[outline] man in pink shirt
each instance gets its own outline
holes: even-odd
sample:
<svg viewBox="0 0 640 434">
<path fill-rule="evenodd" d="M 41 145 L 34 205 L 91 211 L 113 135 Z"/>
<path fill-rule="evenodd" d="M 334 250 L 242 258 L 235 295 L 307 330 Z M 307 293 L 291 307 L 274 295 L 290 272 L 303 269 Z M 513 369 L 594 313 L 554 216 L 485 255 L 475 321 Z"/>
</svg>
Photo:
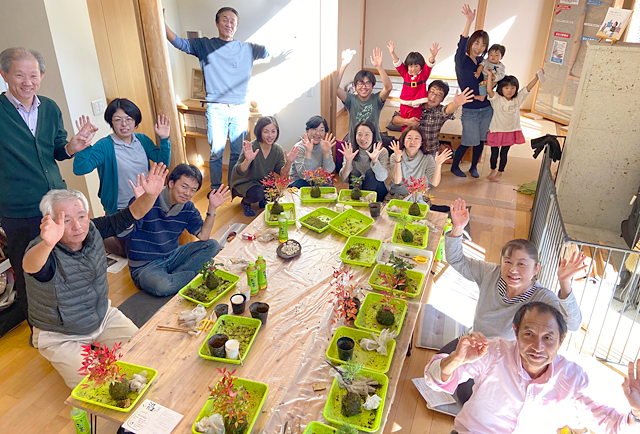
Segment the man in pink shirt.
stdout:
<svg viewBox="0 0 640 434">
<path fill-rule="evenodd" d="M 607 433 L 638 432 L 637 428 L 628 428 L 640 422 L 640 360 L 629 364 L 628 378 L 624 379 L 623 390 L 631 408 L 630 413 L 622 414 L 612 408 L 598 403 L 589 396 L 587 390 L 589 379 L 580 366 L 556 354 L 567 332 L 566 323 L 561 313 L 552 306 L 541 302 L 534 302 L 521 306 L 512 321 L 517 341 L 508 341 L 502 338 L 486 339 L 482 333 L 475 333 L 461 338 L 455 351 L 450 354 L 436 354 L 425 369 L 425 380 L 432 389 L 453 393 L 458 385 L 473 377 L 475 381 L 472 397 L 465 404 L 455 420 L 454 427 L 459 434 L 472 433 L 553 432 L 566 424 L 553 415 L 565 416 L 576 409 L 586 410 L 596 424 L 605 428 Z"/>
</svg>

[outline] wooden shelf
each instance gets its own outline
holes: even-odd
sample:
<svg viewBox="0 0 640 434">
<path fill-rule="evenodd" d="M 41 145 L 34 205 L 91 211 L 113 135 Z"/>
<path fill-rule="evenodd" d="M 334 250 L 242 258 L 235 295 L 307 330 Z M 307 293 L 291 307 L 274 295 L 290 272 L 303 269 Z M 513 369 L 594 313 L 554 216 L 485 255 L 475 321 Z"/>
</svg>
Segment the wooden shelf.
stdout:
<svg viewBox="0 0 640 434">
<path fill-rule="evenodd" d="M 205 134 L 194 132 L 189 132 L 185 131 L 183 135 L 185 137 L 199 138 L 206 139 L 208 138 L 207 134 Z"/>
</svg>

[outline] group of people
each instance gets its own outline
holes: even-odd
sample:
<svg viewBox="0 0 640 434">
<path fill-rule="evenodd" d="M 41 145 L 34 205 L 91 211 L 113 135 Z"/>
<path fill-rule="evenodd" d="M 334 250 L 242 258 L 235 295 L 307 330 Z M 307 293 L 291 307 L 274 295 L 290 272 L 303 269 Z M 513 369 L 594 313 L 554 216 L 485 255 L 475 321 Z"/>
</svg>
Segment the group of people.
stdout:
<svg viewBox="0 0 640 434">
<path fill-rule="evenodd" d="M 363 177 L 363 189 L 375 191 L 380 202 L 387 194 L 407 196 L 404 180 L 426 176 L 433 187 L 440 183 L 442 164 L 451 154 L 439 151 L 438 133 L 443 124 L 462 106 L 463 143 L 455 154 L 452 171 L 460 177 L 459 162 L 469 146 L 474 148 L 470 175 L 478 177 L 476 166 L 485 140 L 492 148 L 492 180 L 500 179 L 509 146 L 522 140 L 517 111 L 538 78 L 519 91 L 516 77 L 506 75 L 500 61 L 506 49 L 493 45 L 486 60 L 488 36 L 482 29 L 467 36 L 476 14 L 466 4 L 462 10 L 467 20 L 454 60 L 461 90 L 449 105 L 442 104 L 450 89 L 441 79 L 425 85 L 440 47 L 434 43 L 427 63 L 420 53 L 410 53 L 401 64 L 392 41 L 387 47 L 404 81 L 402 103 L 392 122 L 403 129 L 400 139 L 384 146 L 378 126 L 379 114 L 392 86 L 382 66 L 382 52 L 377 48 L 370 57 L 384 84 L 382 92 L 372 94 L 376 78 L 370 71 L 358 71 L 354 80 L 356 95 L 337 88 L 337 94 L 349 112 L 349 136 L 338 151 L 344 159 L 337 169 L 332 151 L 337 142 L 322 116 L 310 117 L 301 140 L 287 153 L 278 143 L 279 127 L 275 117 L 263 117 L 256 122 L 254 142 L 244 142 L 247 116 L 246 91 L 253 61 L 268 56 L 266 48 L 233 40 L 239 13 L 231 7 L 221 8 L 216 15 L 219 38 L 181 39 L 166 26 L 166 37 L 176 48 L 199 57 L 206 81 L 211 190 L 204 220 L 191 200 L 202 185 L 202 173 L 194 166 L 180 163 L 170 174 L 166 167 L 171 158 L 170 119 L 159 114 L 155 128 L 159 143 L 135 130 L 143 118 L 136 104 L 122 97 L 111 101 L 103 117 L 113 133 L 91 144 L 98 129 L 83 115 L 76 123 L 78 132 L 68 141 L 60 110 L 53 101 L 36 93 L 45 74 L 45 61 L 37 51 L 13 47 L 0 52 L 0 72 L 9 89 L 0 98 L 0 216 L 9 244 L 9 258 L 15 271 L 18 299 L 32 330 L 32 343 L 72 388 L 80 382 L 81 345 L 96 341 L 109 345 L 129 339 L 138 328 L 108 300 L 107 264 L 104 239 L 111 239 L 128 257 L 132 280 L 139 288 L 157 296 L 171 296 L 192 279 L 203 264 L 221 250 L 217 241 L 210 238 L 216 211 L 231 196 L 241 196 L 244 214 L 255 215 L 252 205 L 266 206 L 261 180 L 271 172 L 292 176 L 292 187 L 308 186 L 304 173 L 321 167 L 349 182 L 352 176 Z M 470 218 L 464 201 L 457 200 L 451 210 L 453 229 L 445 237 L 447 263 L 481 288 L 473 325 L 464 335 L 444 347 L 425 368 L 426 382 L 434 388 L 456 394 L 465 403 L 454 424 L 457 432 L 513 432 L 543 425 L 540 414 L 546 406 L 571 401 L 589 410 L 597 422 L 615 433 L 640 421 L 640 364 L 631 364 L 623 388 L 632 410 L 624 415 L 596 402 L 587 393 L 588 378 L 579 366 L 556 354 L 567 332 L 580 328 L 581 314 L 570 284 L 574 275 L 584 269 L 583 256 L 577 253 L 561 262 L 558 272 L 560 290 L 557 295 L 535 282 L 540 266 L 535 245 L 526 240 L 512 240 L 502 248 L 500 265 L 471 259 L 463 254 L 461 235 Z M 90 219 L 87 199 L 81 192 L 67 189 L 56 162 L 72 158 L 77 176 L 97 169 L 100 180 L 99 195 L 107 216 Z M 228 186 L 222 184 L 222 153 L 228 136 L 232 144 Z M 199 240 L 180 246 L 177 239 L 185 229 Z M 351 59 L 346 53 L 339 74 L 338 83 Z"/>
</svg>

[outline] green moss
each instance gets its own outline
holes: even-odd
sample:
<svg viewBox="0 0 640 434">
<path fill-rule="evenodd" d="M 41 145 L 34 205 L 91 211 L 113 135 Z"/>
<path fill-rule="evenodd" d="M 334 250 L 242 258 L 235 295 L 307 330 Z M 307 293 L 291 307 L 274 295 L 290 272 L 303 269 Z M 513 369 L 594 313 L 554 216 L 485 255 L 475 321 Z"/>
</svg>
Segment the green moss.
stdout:
<svg viewBox="0 0 640 434">
<path fill-rule="evenodd" d="M 358 415 L 362 412 L 362 400 L 359 394 L 350 392 L 349 392 L 342 398 L 342 413 L 346 418 Z"/>
<path fill-rule="evenodd" d="M 388 308 L 382 306 L 377 309 L 376 317 L 376 321 L 385 327 L 389 327 L 395 324 L 395 316 L 393 312 Z"/>
<path fill-rule="evenodd" d="M 413 203 L 412 203 L 408 210 L 408 214 L 414 216 L 418 216 L 422 213 L 421 212 L 419 205 L 415 202 Z"/>
<path fill-rule="evenodd" d="M 216 333 L 228 335 L 229 339 L 234 339 L 239 341 L 239 351 L 241 358 L 245 355 L 247 348 L 257 329 L 257 327 L 253 326 L 234 324 L 221 320 L 221 325 L 217 329 Z"/>
<path fill-rule="evenodd" d="M 357 201 L 359 201 L 362 196 L 362 193 L 360 188 L 354 188 L 351 192 L 350 196 L 352 200 Z"/>
<path fill-rule="evenodd" d="M 207 303 L 217 297 L 225 291 L 232 283 L 226 279 L 219 277 L 219 282 L 218 286 L 213 289 L 208 288 L 205 283 L 195 286 L 191 286 L 184 291 L 184 295 L 188 297 L 203 303 Z"/>
</svg>

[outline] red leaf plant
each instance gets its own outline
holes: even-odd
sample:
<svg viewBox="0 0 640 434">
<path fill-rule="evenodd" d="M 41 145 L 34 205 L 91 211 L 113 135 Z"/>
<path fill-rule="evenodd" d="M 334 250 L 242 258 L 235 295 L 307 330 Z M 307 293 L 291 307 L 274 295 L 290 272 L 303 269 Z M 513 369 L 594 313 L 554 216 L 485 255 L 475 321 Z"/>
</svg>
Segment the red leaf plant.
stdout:
<svg viewBox="0 0 640 434">
<path fill-rule="evenodd" d="M 280 198 L 282 198 L 287 189 L 288 185 L 293 181 L 290 175 L 286 175 L 282 176 L 274 172 L 270 172 L 261 182 L 264 187 L 265 192 L 265 196 L 268 200 L 273 202 L 274 204 L 277 203 Z"/>
<path fill-rule="evenodd" d="M 308 171 L 308 170 L 304 172 L 304 179 L 310 182 L 314 186 L 330 185 L 334 185 L 335 180 L 334 175 L 330 172 L 321 167 L 313 171 Z"/>
<path fill-rule="evenodd" d="M 243 386 L 235 384 L 236 378 L 232 376 L 237 370 L 229 371 L 225 369 L 216 368 L 222 375 L 222 377 L 214 388 L 209 388 L 211 392 L 209 396 L 213 398 L 212 406 L 213 412 L 221 415 L 225 421 L 225 426 L 233 424 L 236 428 L 241 424 L 245 422 L 248 415 L 250 393 Z"/>
<path fill-rule="evenodd" d="M 429 189 L 429 185 L 427 177 L 413 178 L 411 175 L 409 181 L 405 180 L 403 182 L 406 187 L 410 193 L 414 195 L 414 200 L 415 202 L 417 193 L 426 193 Z"/>
<path fill-rule="evenodd" d="M 346 322 L 355 321 L 358 311 L 358 307 L 353 299 L 354 295 L 354 291 L 357 286 L 355 282 L 351 282 L 353 279 L 353 272 L 350 267 L 341 266 L 333 268 L 332 279 L 330 284 L 332 288 L 330 294 L 334 297 L 332 301 L 334 316 L 331 321 L 332 325 L 340 320 L 340 318 L 345 318 Z"/>
<path fill-rule="evenodd" d="M 83 359 L 82 366 L 79 370 L 79 375 L 89 375 L 88 381 L 94 381 L 94 387 L 98 387 L 103 385 L 107 385 L 121 381 L 123 376 L 120 373 L 120 368 L 116 363 L 123 355 L 118 353 L 122 346 L 122 342 L 114 344 L 113 349 L 110 349 L 105 345 L 95 342 L 94 344 L 81 345 Z M 83 388 L 89 387 L 88 383 L 83 383 Z"/>
<path fill-rule="evenodd" d="M 393 273 L 386 273 L 380 270 L 380 276 L 384 285 L 385 286 L 391 289 L 398 290 L 406 292 L 406 276 L 400 275 Z"/>
<path fill-rule="evenodd" d="M 378 302 L 384 308 L 388 309 L 390 312 L 395 314 L 398 310 L 395 304 L 391 303 L 394 298 L 405 299 L 406 297 L 405 295 L 401 295 L 395 296 L 390 292 L 383 291 L 381 294 L 382 298 Z"/>
</svg>

